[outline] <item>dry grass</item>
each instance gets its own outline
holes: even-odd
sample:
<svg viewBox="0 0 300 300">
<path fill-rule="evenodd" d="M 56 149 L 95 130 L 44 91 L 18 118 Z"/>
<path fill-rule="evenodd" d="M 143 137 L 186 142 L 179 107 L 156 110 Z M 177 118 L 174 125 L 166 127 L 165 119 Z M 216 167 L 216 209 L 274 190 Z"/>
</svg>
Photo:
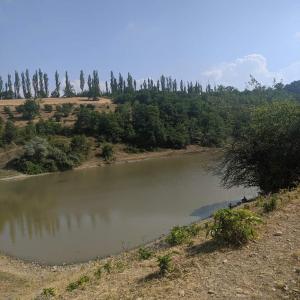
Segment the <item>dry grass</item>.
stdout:
<svg viewBox="0 0 300 300">
<path fill-rule="evenodd" d="M 153 245 L 156 257 L 143 261 L 138 259 L 136 250 L 112 258 L 79 265 L 60 267 L 41 267 L 16 261 L 5 257 L 0 257 L 1 272 L 0 299 L 31 299 L 41 293 L 44 288 L 54 287 L 57 299 L 178 299 L 183 298 L 190 299 L 300 299 L 300 187 L 297 190 L 280 194 L 281 203 L 280 208 L 264 217 L 264 222 L 259 231 L 259 239 L 255 242 L 250 242 L 247 246 L 237 249 L 221 248 L 212 241 L 206 239 L 204 229 L 193 241 L 193 245 L 185 245 L 169 248 L 159 242 Z M 175 271 L 164 277 L 159 276 L 156 256 L 171 253 Z M 90 280 L 71 292 L 65 290 L 69 283 L 77 281 L 82 276 L 88 276 Z M 103 267 L 109 261 L 112 270 L 108 273 Z M 100 266 L 102 270 L 100 278 L 94 274 Z"/>
</svg>

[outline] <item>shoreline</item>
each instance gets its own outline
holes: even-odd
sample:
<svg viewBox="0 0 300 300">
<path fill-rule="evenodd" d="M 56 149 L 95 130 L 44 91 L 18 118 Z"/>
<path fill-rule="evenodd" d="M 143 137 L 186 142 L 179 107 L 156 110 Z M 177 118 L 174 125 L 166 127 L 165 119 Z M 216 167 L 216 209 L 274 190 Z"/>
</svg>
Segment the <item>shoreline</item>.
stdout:
<svg viewBox="0 0 300 300">
<path fill-rule="evenodd" d="M 104 160 L 97 157 L 96 156 L 89 159 L 84 162 L 79 166 L 69 171 L 75 171 L 88 169 L 92 168 L 101 167 L 112 165 L 141 162 L 142 161 L 160 158 L 165 158 L 184 155 L 187 154 L 211 153 L 209 154 L 220 156 L 223 148 L 215 148 L 203 147 L 196 145 L 189 145 L 184 149 L 160 149 L 156 151 L 150 151 L 138 153 L 127 153 L 123 151 L 118 150 L 114 160 L 110 162 L 105 162 Z M 34 175 L 30 175 L 16 172 L 16 174 L 5 177 L 0 178 L 0 182 L 7 182 L 26 179 L 39 176 L 43 176 L 56 173 L 62 173 L 64 172 L 43 173 Z M 5 169 L 1 169 L 1 170 L 5 172 Z"/>
</svg>

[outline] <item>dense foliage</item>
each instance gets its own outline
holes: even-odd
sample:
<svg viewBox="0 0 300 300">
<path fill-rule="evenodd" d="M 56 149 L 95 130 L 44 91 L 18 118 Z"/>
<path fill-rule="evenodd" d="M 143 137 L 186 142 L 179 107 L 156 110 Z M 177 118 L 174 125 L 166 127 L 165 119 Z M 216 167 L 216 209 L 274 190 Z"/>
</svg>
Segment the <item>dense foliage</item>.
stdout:
<svg viewBox="0 0 300 300">
<path fill-rule="evenodd" d="M 251 112 L 249 125 L 238 138 L 237 137 L 228 149 L 222 166 L 224 171 L 223 180 L 227 186 L 241 185 L 246 186 L 258 186 L 265 193 L 278 191 L 280 189 L 293 187 L 299 183 L 300 179 L 300 105 L 290 102 L 273 102 L 258 107 Z"/>
</svg>

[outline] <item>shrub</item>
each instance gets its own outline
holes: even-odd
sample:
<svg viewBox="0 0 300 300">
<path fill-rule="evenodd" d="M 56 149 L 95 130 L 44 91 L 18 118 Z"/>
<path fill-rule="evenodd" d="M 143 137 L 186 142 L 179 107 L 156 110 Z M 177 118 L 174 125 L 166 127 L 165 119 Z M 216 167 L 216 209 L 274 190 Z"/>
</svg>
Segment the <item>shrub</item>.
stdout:
<svg viewBox="0 0 300 300">
<path fill-rule="evenodd" d="M 200 227 L 195 224 L 193 224 L 189 226 L 177 226 L 173 227 L 170 233 L 167 237 L 166 240 L 166 242 L 172 246 L 182 244 L 190 241 L 191 237 L 193 237 L 197 235 L 200 229 Z"/>
<path fill-rule="evenodd" d="M 248 210 L 242 209 L 235 210 L 227 209 L 220 209 L 215 213 L 214 217 L 214 221 L 213 225 L 208 228 L 207 235 L 210 234 L 213 238 L 219 242 L 224 242 L 228 244 L 237 245 L 241 245 L 246 243 L 251 239 L 255 238 L 256 234 L 254 226 L 262 221 L 257 215 L 252 212 Z"/>
<path fill-rule="evenodd" d="M 141 249 L 140 247 L 138 251 L 139 259 L 142 260 L 146 260 L 150 258 L 153 254 L 151 250 L 147 249 L 148 248 L 141 247 Z"/>
<path fill-rule="evenodd" d="M 111 261 L 107 261 L 109 262 L 105 263 L 103 267 L 104 269 L 107 273 L 111 273 L 112 269 L 112 265 Z"/>
<path fill-rule="evenodd" d="M 4 126 L 3 139 L 4 143 L 9 144 L 16 139 L 17 135 L 17 129 L 12 121 L 8 120 L 6 123 L 5 128 Z"/>
<path fill-rule="evenodd" d="M 67 291 L 71 292 L 72 291 L 80 287 L 85 283 L 87 283 L 90 279 L 89 277 L 85 275 L 85 276 L 80 277 L 77 281 L 70 283 L 67 287 Z"/>
<path fill-rule="evenodd" d="M 167 273 L 172 271 L 172 259 L 170 254 L 166 254 L 168 255 L 159 256 L 157 260 L 158 260 L 158 265 L 160 270 L 159 272 L 163 277 Z"/>
<path fill-rule="evenodd" d="M 5 106 L 4 109 L 5 115 L 6 113 L 9 119 L 13 119 L 14 116 L 9 106 Z"/>
<path fill-rule="evenodd" d="M 42 295 L 47 297 L 50 298 L 48 297 L 53 297 L 55 296 L 55 292 L 54 288 L 44 288 L 42 292 Z"/>
<path fill-rule="evenodd" d="M 100 266 L 95 272 L 94 274 L 97 279 L 100 279 L 102 274 L 102 269 Z"/>
<path fill-rule="evenodd" d="M 26 100 L 23 106 L 23 112 L 22 110 L 23 116 L 23 118 L 27 120 L 31 120 L 35 118 L 39 113 L 39 104 L 34 100 Z"/>
<path fill-rule="evenodd" d="M 44 111 L 50 113 L 53 111 L 53 106 L 48 104 L 45 104 L 44 107 Z"/>
<path fill-rule="evenodd" d="M 113 146 L 111 144 L 107 143 L 102 146 L 102 157 L 103 157 L 106 162 L 107 160 L 107 162 L 112 160 L 114 156 Z"/>
<path fill-rule="evenodd" d="M 271 212 L 272 211 L 276 209 L 278 204 L 277 199 L 275 196 L 270 197 L 272 198 L 266 200 L 263 204 L 263 209 L 265 213 Z"/>
</svg>

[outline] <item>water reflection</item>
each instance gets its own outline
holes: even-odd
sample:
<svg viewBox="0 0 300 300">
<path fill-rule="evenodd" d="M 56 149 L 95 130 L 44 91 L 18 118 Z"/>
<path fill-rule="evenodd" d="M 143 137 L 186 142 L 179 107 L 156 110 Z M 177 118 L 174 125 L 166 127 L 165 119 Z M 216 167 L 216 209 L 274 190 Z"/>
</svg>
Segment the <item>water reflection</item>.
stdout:
<svg viewBox="0 0 300 300">
<path fill-rule="evenodd" d="M 195 155 L 165 159 L 150 160 L 138 163 L 119 165 L 31 178 L 23 181 L 7 182 L 0 183 L 0 250 L 18 257 L 50 263 L 56 263 L 82 261 L 99 256 L 111 254 L 120 251 L 124 246 L 131 247 L 148 240 L 155 238 L 175 224 L 184 224 L 198 219 L 197 214 L 191 215 L 196 208 L 215 203 L 241 198 L 246 192 L 241 189 L 225 190 L 219 186 L 219 180 L 205 169 L 202 162 L 212 162 L 208 154 Z"/>
</svg>

